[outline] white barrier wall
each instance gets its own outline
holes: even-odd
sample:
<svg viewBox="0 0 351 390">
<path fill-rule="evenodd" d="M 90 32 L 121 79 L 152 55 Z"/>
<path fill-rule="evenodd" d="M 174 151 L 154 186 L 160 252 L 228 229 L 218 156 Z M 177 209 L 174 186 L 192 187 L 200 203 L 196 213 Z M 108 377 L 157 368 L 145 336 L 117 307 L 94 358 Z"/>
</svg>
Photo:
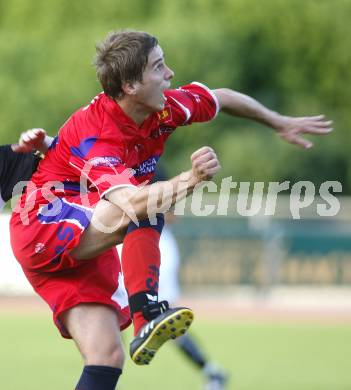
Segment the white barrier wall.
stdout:
<svg viewBox="0 0 351 390">
<path fill-rule="evenodd" d="M 24 275 L 21 268 L 13 255 L 10 243 L 9 224 L 10 214 L 1 212 L 0 215 L 0 233 L 1 237 L 0 254 L 0 294 L 32 294 L 33 290 Z"/>
</svg>

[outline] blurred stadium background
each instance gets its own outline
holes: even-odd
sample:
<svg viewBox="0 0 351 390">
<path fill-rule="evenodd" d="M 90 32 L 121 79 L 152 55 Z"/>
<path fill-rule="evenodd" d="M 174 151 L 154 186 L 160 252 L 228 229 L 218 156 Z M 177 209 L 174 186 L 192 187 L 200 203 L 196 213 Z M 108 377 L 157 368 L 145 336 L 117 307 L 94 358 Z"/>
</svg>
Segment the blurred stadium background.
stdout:
<svg viewBox="0 0 351 390">
<path fill-rule="evenodd" d="M 43 127 L 53 136 L 72 111 L 88 102 L 100 89 L 91 65 L 94 52 L 94 44 L 112 30 L 128 27 L 147 31 L 157 36 L 165 52 L 167 62 L 175 71 L 174 87 L 194 80 L 203 82 L 212 88 L 226 86 L 253 96 L 271 108 L 290 115 L 325 114 L 334 120 L 334 133 L 325 138 L 315 140 L 315 149 L 306 152 L 282 143 L 267 130 L 251 122 L 230 119 L 222 115 L 213 123 L 178 129 L 169 141 L 164 160 L 168 173 L 173 174 L 187 167 L 189 153 L 205 143 L 217 149 L 223 168 L 218 184 L 223 177 L 232 176 L 234 181 L 256 182 L 310 180 L 318 188 L 326 180 L 340 181 L 343 191 L 338 196 L 342 207 L 335 217 L 319 217 L 316 212 L 316 201 L 301 212 L 303 218 L 294 221 L 291 216 L 288 191 L 279 198 L 279 207 L 274 217 L 239 217 L 235 207 L 235 190 L 230 196 L 229 216 L 193 217 L 188 204 L 186 216 L 178 218 L 173 227 L 181 250 L 182 264 L 180 279 L 184 293 L 183 303 L 193 306 L 197 314 L 194 330 L 206 350 L 231 373 L 230 389 L 243 390 L 351 390 L 350 360 L 351 324 L 351 211 L 351 157 L 350 74 L 351 28 L 349 21 L 351 4 L 349 0 L 180 0 L 173 2 L 162 0 L 99 1 L 37 0 L 33 2 L 13 0 L 0 3 L 0 88 L 2 95 L 0 143 L 15 142 L 22 130 L 31 127 Z M 0 278 L 0 303 L 1 387 L 8 390 L 61 389 L 72 388 L 80 369 L 80 360 L 72 345 L 62 341 L 51 323 L 49 311 L 34 298 L 10 252 L 7 223 L 8 213 L 0 215 L 1 243 Z M 136 368 L 128 362 L 120 389 L 200 389 L 200 376 L 174 352 L 165 351 L 150 369 Z M 217 198 L 207 193 L 202 204 L 217 204 Z"/>
</svg>

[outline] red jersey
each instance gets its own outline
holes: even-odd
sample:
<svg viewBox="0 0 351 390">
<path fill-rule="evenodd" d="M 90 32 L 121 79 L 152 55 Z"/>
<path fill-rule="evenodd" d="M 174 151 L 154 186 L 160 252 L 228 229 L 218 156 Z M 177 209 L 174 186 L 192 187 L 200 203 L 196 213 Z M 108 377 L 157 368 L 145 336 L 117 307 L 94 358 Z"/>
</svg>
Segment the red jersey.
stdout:
<svg viewBox="0 0 351 390">
<path fill-rule="evenodd" d="M 130 117 L 129 118 L 115 101 L 103 93 L 96 96 L 89 105 L 76 111 L 61 128 L 45 158 L 40 164 L 38 170 L 31 179 L 37 188 L 45 186 L 47 182 L 57 181 L 64 184 L 62 195 L 78 191 L 82 176 L 85 178 L 89 191 L 98 191 L 100 198 L 109 191 L 117 186 L 136 185 L 151 180 L 155 170 L 157 162 L 163 152 L 165 142 L 172 132 L 179 126 L 189 125 L 194 122 L 209 121 L 215 117 L 219 109 L 217 99 L 211 90 L 199 83 L 192 83 L 176 89 L 165 91 L 166 102 L 163 110 L 149 115 L 139 128 Z"/>
</svg>

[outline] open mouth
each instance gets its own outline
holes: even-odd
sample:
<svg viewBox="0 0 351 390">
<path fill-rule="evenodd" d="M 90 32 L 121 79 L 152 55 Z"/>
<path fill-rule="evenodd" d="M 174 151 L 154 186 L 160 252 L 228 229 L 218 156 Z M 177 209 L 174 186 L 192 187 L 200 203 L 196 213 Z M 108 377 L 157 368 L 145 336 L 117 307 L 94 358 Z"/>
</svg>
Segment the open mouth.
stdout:
<svg viewBox="0 0 351 390">
<path fill-rule="evenodd" d="M 164 92 L 170 88 L 170 85 L 167 85 L 166 87 L 162 89 L 161 94 L 161 95 L 163 99 L 163 100 L 167 100 L 166 99 Z"/>
<path fill-rule="evenodd" d="M 163 87 L 161 90 L 161 94 L 160 94 L 162 102 L 164 103 L 166 101 L 166 97 L 164 92 L 170 88 L 170 84 L 168 82 L 167 86 Z"/>
</svg>

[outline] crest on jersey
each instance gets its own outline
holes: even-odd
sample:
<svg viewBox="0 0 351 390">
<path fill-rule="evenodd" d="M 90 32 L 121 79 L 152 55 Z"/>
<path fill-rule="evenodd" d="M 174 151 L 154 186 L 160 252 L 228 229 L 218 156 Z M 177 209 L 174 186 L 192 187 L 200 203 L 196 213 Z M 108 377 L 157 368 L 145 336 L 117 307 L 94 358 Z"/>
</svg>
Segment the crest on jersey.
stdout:
<svg viewBox="0 0 351 390">
<path fill-rule="evenodd" d="M 157 113 L 159 121 L 163 123 L 167 123 L 172 121 L 172 115 L 170 107 L 165 107 L 163 110 Z"/>
</svg>

